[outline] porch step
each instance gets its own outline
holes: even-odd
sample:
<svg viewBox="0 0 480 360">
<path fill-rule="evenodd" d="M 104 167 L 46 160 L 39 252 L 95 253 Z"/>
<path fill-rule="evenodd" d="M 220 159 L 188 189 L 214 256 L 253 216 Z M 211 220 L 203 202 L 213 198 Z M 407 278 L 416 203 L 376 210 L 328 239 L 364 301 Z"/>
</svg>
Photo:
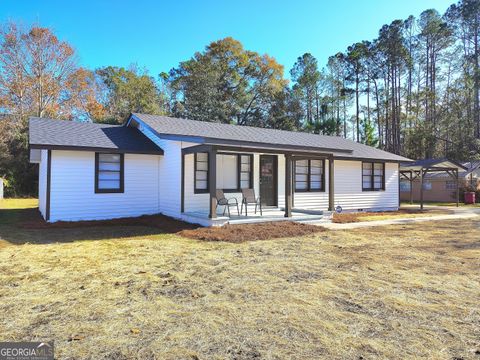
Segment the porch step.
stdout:
<svg viewBox="0 0 480 360">
<path fill-rule="evenodd" d="M 325 218 L 321 218 L 323 219 L 318 219 L 300 220 L 295 220 L 296 222 L 306 224 L 317 225 L 328 224 L 332 222 L 331 219 Z"/>
<path fill-rule="evenodd" d="M 228 221 L 229 224 L 247 224 L 251 223 L 272 222 L 288 221 L 303 222 L 317 222 L 323 220 L 323 215 L 296 214 L 293 217 L 289 218 L 284 217 L 280 215 L 281 216 L 276 216 L 268 217 L 270 216 L 256 217 L 236 219 L 234 218 Z"/>
</svg>

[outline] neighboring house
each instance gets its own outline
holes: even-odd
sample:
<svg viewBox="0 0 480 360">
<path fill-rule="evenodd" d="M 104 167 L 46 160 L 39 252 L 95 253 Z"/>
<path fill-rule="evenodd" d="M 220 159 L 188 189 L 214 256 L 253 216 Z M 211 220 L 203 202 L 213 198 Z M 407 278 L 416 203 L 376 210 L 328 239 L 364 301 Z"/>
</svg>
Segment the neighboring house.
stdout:
<svg viewBox="0 0 480 360">
<path fill-rule="evenodd" d="M 292 211 L 316 212 L 320 213 L 340 206 L 345 210 L 396 210 L 399 205 L 399 163 L 409 159 L 342 138 L 305 133 L 214 123 L 132 113 L 125 125 L 119 126 L 34 118 L 30 119 L 30 135 L 31 161 L 39 163 L 39 208 L 46 221 L 106 219 L 159 213 L 204 225 L 220 225 L 230 220 L 215 213 L 215 189 L 223 189 L 228 197 L 236 197 L 241 204 L 241 188 L 253 188 L 265 207 L 272 207 L 283 211 L 286 217 L 292 217 Z"/>
<path fill-rule="evenodd" d="M 456 201 L 456 181 L 452 176 L 445 172 L 438 172 L 434 173 L 427 173 L 424 178 L 424 183 L 423 188 L 424 192 L 423 196 L 425 201 L 429 202 L 452 202 Z M 462 166 L 467 170 L 462 170 L 458 172 L 459 180 L 459 185 L 460 189 L 464 188 L 467 186 L 475 189 L 480 190 L 480 161 L 471 161 L 458 164 Z M 400 197 L 402 201 L 410 201 L 410 186 L 413 186 L 413 201 L 420 201 L 420 179 L 416 178 L 410 185 L 410 180 L 402 179 L 400 183 Z"/>
</svg>

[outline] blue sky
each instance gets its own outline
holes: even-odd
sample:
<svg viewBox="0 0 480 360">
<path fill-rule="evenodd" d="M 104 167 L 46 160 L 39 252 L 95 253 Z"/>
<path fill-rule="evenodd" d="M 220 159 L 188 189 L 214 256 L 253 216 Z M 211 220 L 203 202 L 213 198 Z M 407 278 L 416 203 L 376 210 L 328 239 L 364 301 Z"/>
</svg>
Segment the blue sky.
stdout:
<svg viewBox="0 0 480 360">
<path fill-rule="evenodd" d="M 81 65 L 92 68 L 110 65 L 125 66 L 135 63 L 150 70 L 150 74 L 155 76 L 162 71 L 167 71 L 182 61 L 191 57 L 195 51 L 201 51 L 210 42 L 224 37 L 231 36 L 241 41 L 247 49 L 274 56 L 284 66 L 286 76 L 298 56 L 310 51 L 318 60 L 322 67 L 330 56 L 355 42 L 374 38 L 383 24 L 412 15 L 418 16 L 424 9 L 435 8 L 443 13 L 454 0 L 329 0 L 305 1 L 301 0 L 283 1 L 266 0 L 218 1 L 156 1 L 138 0 L 134 1 L 80 0 L 76 1 L 30 0 L 0 0 L 0 21 L 15 20 L 28 25 L 34 22 L 52 28 L 59 37 L 74 46 L 77 51 Z"/>
</svg>

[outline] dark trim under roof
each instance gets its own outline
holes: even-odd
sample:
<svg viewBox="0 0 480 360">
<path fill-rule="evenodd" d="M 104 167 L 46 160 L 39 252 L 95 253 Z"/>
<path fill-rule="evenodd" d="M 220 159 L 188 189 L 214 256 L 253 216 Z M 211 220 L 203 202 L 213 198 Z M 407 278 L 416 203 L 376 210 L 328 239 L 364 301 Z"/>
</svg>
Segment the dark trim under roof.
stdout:
<svg viewBox="0 0 480 360">
<path fill-rule="evenodd" d="M 118 125 L 88 123 L 40 118 L 31 118 L 29 122 L 29 144 L 31 149 L 66 150 L 87 151 L 121 153 L 146 154 L 163 155 L 163 150 L 138 130 L 139 129 Z"/>
<path fill-rule="evenodd" d="M 379 160 L 387 162 L 406 162 L 411 160 L 407 158 L 381 150 L 340 137 L 290 131 L 207 122 L 161 116 L 133 113 L 126 124 L 126 126 L 135 126 L 140 123 L 160 138 L 177 141 L 186 141 L 195 143 L 222 146 L 235 146 L 244 148 L 271 149 L 276 149 L 282 152 L 308 152 L 332 155 L 335 159 L 354 160 Z"/>
</svg>

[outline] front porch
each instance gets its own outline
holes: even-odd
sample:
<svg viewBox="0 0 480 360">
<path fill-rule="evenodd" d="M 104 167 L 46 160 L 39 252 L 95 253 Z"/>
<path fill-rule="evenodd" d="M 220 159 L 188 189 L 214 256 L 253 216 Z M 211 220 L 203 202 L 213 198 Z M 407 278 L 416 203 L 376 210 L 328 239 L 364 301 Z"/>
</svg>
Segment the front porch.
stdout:
<svg viewBox="0 0 480 360">
<path fill-rule="evenodd" d="M 326 151 L 287 150 L 278 148 L 203 144 L 184 147 L 182 151 L 181 216 L 185 221 L 193 222 L 208 226 L 221 226 L 225 224 L 237 224 L 276 221 L 293 221 L 304 222 L 325 220 L 325 214 L 334 210 L 334 167 L 333 154 Z M 223 207 L 217 207 L 217 190 L 223 190 L 226 198 L 236 200 L 240 208 L 242 204 L 242 189 L 252 189 L 263 204 L 263 215 L 259 211 L 255 214 L 252 207 L 247 216 L 244 211 L 238 214 L 234 205 L 229 216 L 223 216 Z M 308 187 L 296 191 L 303 191 L 295 205 L 295 163 L 300 160 L 315 164 L 304 176 L 309 178 Z M 303 192 L 310 191 L 310 183 L 312 192 Z"/>
<path fill-rule="evenodd" d="M 222 226 L 228 224 L 245 224 L 267 222 L 292 221 L 303 223 L 331 222 L 332 213 L 328 211 L 324 212 L 311 212 L 294 209 L 292 212 L 290 217 L 285 217 L 285 210 L 278 208 L 268 208 L 263 210 L 262 216 L 258 211 L 255 215 L 253 211 L 246 216 L 244 213 L 240 215 L 234 214 L 230 216 L 218 214 L 216 218 L 212 219 L 207 212 L 187 212 L 182 215 L 182 219 L 186 221 L 206 226 Z"/>
</svg>

